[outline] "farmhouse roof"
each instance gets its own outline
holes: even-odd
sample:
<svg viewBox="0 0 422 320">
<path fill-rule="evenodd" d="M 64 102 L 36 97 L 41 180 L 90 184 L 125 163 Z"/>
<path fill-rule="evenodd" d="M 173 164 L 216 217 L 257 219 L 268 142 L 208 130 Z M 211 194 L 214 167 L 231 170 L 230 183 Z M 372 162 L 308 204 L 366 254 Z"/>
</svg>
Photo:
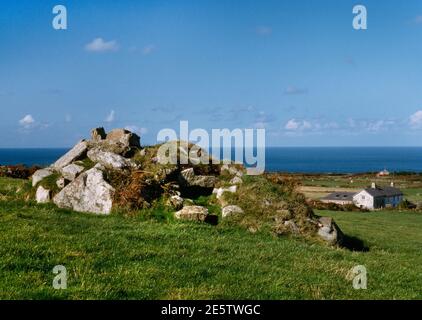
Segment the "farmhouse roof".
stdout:
<svg viewBox="0 0 422 320">
<path fill-rule="evenodd" d="M 326 200 L 351 201 L 353 200 L 353 196 L 357 193 L 349 192 L 334 192 L 322 198 L 322 200 Z"/>
<path fill-rule="evenodd" d="M 381 187 L 377 186 L 376 188 L 366 188 L 365 191 L 374 197 L 386 197 L 399 196 L 403 195 L 402 191 L 400 189 L 393 187 Z"/>
</svg>

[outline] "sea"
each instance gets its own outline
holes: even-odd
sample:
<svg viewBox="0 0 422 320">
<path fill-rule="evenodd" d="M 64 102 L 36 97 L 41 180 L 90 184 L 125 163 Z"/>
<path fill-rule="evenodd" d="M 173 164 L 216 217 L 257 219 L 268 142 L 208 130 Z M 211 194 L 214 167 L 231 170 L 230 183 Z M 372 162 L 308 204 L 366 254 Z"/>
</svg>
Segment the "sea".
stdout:
<svg viewBox="0 0 422 320">
<path fill-rule="evenodd" d="M 386 169 L 391 172 L 422 172 L 422 147 L 268 147 L 265 153 L 265 170 L 269 172 L 314 173 L 353 173 L 376 172 Z M 70 149 L 60 148 L 62 149 L 0 149 L 0 165 L 6 165 L 23 164 L 29 166 L 35 165 L 44 166 L 49 165 Z"/>
</svg>

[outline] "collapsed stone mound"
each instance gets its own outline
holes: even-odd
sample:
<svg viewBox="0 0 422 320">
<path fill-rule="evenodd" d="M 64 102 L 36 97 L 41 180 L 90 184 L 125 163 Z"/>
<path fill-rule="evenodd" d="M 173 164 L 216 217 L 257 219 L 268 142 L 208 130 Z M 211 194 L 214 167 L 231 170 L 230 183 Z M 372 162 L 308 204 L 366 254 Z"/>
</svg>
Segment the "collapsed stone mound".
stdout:
<svg viewBox="0 0 422 320">
<path fill-rule="evenodd" d="M 175 219 L 205 222 L 217 224 L 219 219 L 244 226 L 253 232 L 269 226 L 275 234 L 313 235 L 331 244 L 340 244 L 342 237 L 341 229 L 329 218 L 317 218 L 304 200 L 288 187 L 273 182 L 265 176 L 253 179 L 246 178 L 244 165 L 229 163 L 224 164 L 216 163 L 204 150 L 193 144 L 174 141 L 170 143 L 173 150 L 177 150 L 176 159 L 168 163 L 162 161 L 161 145 L 142 147 L 139 136 L 125 129 L 114 129 L 107 134 L 103 128 L 92 129 L 90 139 L 81 141 L 53 164 L 34 173 L 32 179 L 36 201 L 40 203 L 52 202 L 59 207 L 75 211 L 108 215 L 115 209 L 136 212 L 163 204 L 172 212 Z M 191 156 L 194 151 L 202 159 L 209 159 L 204 164 L 193 161 L 184 162 L 180 160 L 183 155 Z"/>
<path fill-rule="evenodd" d="M 140 137 L 129 131 L 122 129 L 116 129 L 107 134 L 103 128 L 92 129 L 90 140 L 83 140 L 79 142 L 69 151 L 49 167 L 36 171 L 32 177 L 32 184 L 34 188 L 41 182 L 47 180 L 50 184 L 50 190 L 46 189 L 46 185 L 37 188 L 43 188 L 45 192 L 36 192 L 36 201 L 46 203 L 51 199 L 58 207 L 70 209 L 76 211 L 100 214 L 108 214 L 112 211 L 115 189 L 106 178 L 106 170 L 117 170 L 136 169 L 138 165 L 128 157 L 140 149 Z"/>
</svg>

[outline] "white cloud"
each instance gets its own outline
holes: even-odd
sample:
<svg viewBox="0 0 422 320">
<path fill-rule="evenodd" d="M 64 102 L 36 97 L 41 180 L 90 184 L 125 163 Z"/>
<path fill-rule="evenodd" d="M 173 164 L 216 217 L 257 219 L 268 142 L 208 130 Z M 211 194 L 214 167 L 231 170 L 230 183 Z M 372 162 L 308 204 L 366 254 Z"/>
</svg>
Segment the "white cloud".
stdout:
<svg viewBox="0 0 422 320">
<path fill-rule="evenodd" d="M 312 128 L 312 125 L 310 121 L 304 120 L 303 121 L 294 119 L 290 119 L 286 124 L 284 128 L 287 130 L 291 131 L 304 130 L 308 130 Z"/>
<path fill-rule="evenodd" d="M 321 132 L 326 130 L 330 131 L 339 129 L 340 127 L 338 123 L 333 121 L 329 122 L 314 120 L 301 120 L 291 119 L 285 124 L 284 129 L 290 131 L 306 131 Z"/>
<path fill-rule="evenodd" d="M 139 127 L 134 125 L 129 125 L 125 127 L 125 129 L 130 131 L 139 135 L 143 135 L 148 133 L 148 129 L 143 127 Z"/>
<path fill-rule="evenodd" d="M 148 55 L 154 52 L 152 51 L 155 51 L 156 47 L 154 44 L 150 44 L 146 46 L 142 49 L 142 54 L 144 55 Z"/>
<path fill-rule="evenodd" d="M 367 125 L 367 130 L 373 132 L 377 132 L 383 129 L 388 123 L 386 121 L 382 120 L 376 120 L 378 121 L 369 122 Z"/>
<path fill-rule="evenodd" d="M 28 128 L 32 126 L 35 122 L 35 121 L 32 115 L 28 114 L 23 117 L 23 118 L 19 120 L 19 124 L 25 128 Z"/>
<path fill-rule="evenodd" d="M 119 48 L 119 46 L 115 40 L 107 41 L 101 38 L 96 38 L 86 45 L 85 48 L 86 51 L 93 52 L 98 52 L 117 51 Z"/>
<path fill-rule="evenodd" d="M 292 119 L 290 120 L 286 123 L 285 128 L 287 130 L 297 130 L 299 127 L 300 125 L 301 124 L 294 119 Z"/>
<path fill-rule="evenodd" d="M 407 122 L 399 119 L 356 119 L 350 118 L 344 121 L 339 122 L 321 118 L 303 119 L 292 118 L 284 124 L 284 129 L 289 135 L 298 134 L 302 135 L 305 134 L 360 134 L 364 133 L 377 134 L 384 132 L 393 132 L 397 130 L 404 130 L 403 125 Z M 410 122 L 413 123 L 412 127 L 422 127 L 422 109 L 420 112 L 415 114 Z"/>
<path fill-rule="evenodd" d="M 418 128 L 422 126 L 422 110 L 419 110 L 412 115 L 411 114 L 409 121 L 410 121 L 410 125 L 414 128 Z"/>
<path fill-rule="evenodd" d="M 116 111 L 112 110 L 111 111 L 106 118 L 105 121 L 106 122 L 110 123 L 114 121 L 115 119 L 115 112 Z"/>
<path fill-rule="evenodd" d="M 72 121 L 72 116 L 70 114 L 66 114 L 65 117 L 65 122 L 69 123 L 70 122 Z"/>
<path fill-rule="evenodd" d="M 312 127 L 311 123 L 310 122 L 305 120 L 306 121 L 303 121 L 302 125 L 302 129 L 304 130 L 311 129 Z"/>
<path fill-rule="evenodd" d="M 346 125 L 345 130 L 352 130 L 353 133 L 364 132 L 377 133 L 383 131 L 390 131 L 398 128 L 402 123 L 396 119 L 355 119 L 349 118 Z"/>
</svg>

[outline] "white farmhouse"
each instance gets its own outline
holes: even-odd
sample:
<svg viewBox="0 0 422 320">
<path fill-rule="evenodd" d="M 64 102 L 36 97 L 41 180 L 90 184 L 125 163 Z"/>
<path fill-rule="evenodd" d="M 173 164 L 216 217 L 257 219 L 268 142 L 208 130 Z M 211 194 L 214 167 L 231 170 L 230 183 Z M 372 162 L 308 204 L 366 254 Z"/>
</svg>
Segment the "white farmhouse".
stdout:
<svg viewBox="0 0 422 320">
<path fill-rule="evenodd" d="M 390 187 L 379 187 L 373 182 L 371 188 L 367 188 L 359 192 L 353 196 L 353 201 L 355 205 L 361 208 L 372 210 L 380 208 L 389 207 L 397 207 L 403 199 L 403 193 L 397 188 L 395 188 L 393 182 Z"/>
</svg>

